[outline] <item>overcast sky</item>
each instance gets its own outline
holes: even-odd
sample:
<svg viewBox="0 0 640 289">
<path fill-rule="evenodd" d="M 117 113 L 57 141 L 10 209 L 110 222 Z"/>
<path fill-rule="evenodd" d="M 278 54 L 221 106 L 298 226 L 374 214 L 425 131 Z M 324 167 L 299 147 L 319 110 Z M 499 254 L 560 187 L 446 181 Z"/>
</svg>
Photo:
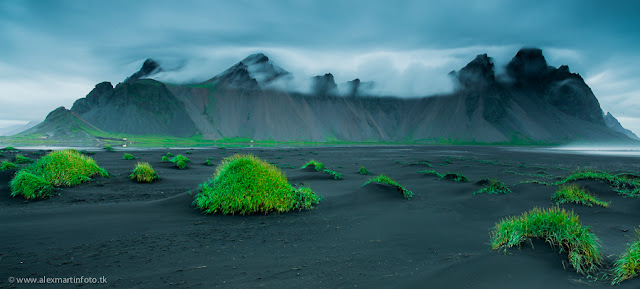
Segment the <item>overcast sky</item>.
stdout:
<svg viewBox="0 0 640 289">
<path fill-rule="evenodd" d="M 18 1 L 4 0 L 0 5 L 0 127 L 41 119 L 58 106 L 70 107 L 76 99 L 86 96 L 97 83 L 107 81 L 117 84 L 137 70 L 146 58 L 156 59 L 163 67 L 177 70 L 161 75 L 163 81 L 192 82 L 207 80 L 252 53 L 264 52 L 278 65 L 302 78 L 332 72 L 339 83 L 356 78 L 376 81 L 381 93 L 405 96 L 420 96 L 450 91 L 452 84 L 446 73 L 462 67 L 480 53 L 488 53 L 500 69 L 524 46 L 542 48 L 549 64 L 554 66 L 569 65 L 572 72 L 580 73 L 597 96 L 604 111 L 610 111 L 626 127 L 640 135 L 640 16 L 640 1 L 547 1 L 455 0 L 437 1 L 346 1 L 342 0 L 304 1 L 74 1 Z"/>
</svg>

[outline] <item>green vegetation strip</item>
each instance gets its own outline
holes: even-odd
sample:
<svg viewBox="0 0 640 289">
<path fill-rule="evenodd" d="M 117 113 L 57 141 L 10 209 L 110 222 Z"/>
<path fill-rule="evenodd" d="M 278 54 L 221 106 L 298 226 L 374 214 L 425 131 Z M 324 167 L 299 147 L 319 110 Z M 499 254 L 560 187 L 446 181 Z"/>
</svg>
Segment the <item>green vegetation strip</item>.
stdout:
<svg viewBox="0 0 640 289">
<path fill-rule="evenodd" d="M 132 155 L 128 153 L 126 153 L 124 154 L 122 159 L 125 160 L 132 160 L 136 158 Z"/>
<path fill-rule="evenodd" d="M 23 156 L 19 154 L 17 155 L 16 155 L 14 159 L 14 163 L 19 164 L 28 164 L 33 162 L 34 161 L 30 158 Z"/>
<path fill-rule="evenodd" d="M 640 197 L 640 176 L 629 174 L 617 174 L 613 175 L 604 171 L 590 170 L 583 170 L 579 171 L 576 171 L 559 181 L 550 184 L 553 185 L 560 185 L 571 181 L 584 180 L 594 180 L 607 182 L 613 190 L 624 196 L 631 197 Z M 548 182 L 543 184 L 549 184 Z"/>
<path fill-rule="evenodd" d="M 90 180 L 91 177 L 95 175 L 108 176 L 108 172 L 98 166 L 92 158 L 81 154 L 74 150 L 63 150 L 51 152 L 34 163 L 18 171 L 13 179 L 10 183 L 11 196 L 21 195 L 27 199 L 42 198 L 53 196 L 53 187 L 66 186 L 74 186 Z"/>
<path fill-rule="evenodd" d="M 591 232 L 590 228 L 581 224 L 576 214 L 556 207 L 548 209 L 536 208 L 517 217 L 509 217 L 496 224 L 491 233 L 491 245 L 493 250 L 502 249 L 506 250 L 534 238 L 541 238 L 554 247 L 558 247 L 562 253 L 567 251 L 569 262 L 578 273 L 586 275 L 596 271 L 602 262 L 599 239 Z"/>
<path fill-rule="evenodd" d="M 569 185 L 565 184 L 560 186 L 552 197 L 552 200 L 557 204 L 562 204 L 573 203 L 590 207 L 596 205 L 603 207 L 609 207 L 610 204 L 607 202 L 601 201 L 597 199 L 583 188 L 575 184 Z"/>
<path fill-rule="evenodd" d="M 224 159 L 216 169 L 212 180 L 207 181 L 200 185 L 200 193 L 195 196 L 194 205 L 205 213 L 210 214 L 220 213 L 225 214 L 248 214 L 278 212 L 284 212 L 295 210 L 311 209 L 321 201 L 322 197 L 318 196 L 309 187 L 294 188 L 288 183 L 286 176 L 280 169 L 253 155 L 237 154 Z"/>
<path fill-rule="evenodd" d="M 405 199 L 410 200 L 414 196 L 413 192 L 405 188 L 394 180 L 385 175 L 382 174 L 375 177 L 370 178 L 367 182 L 362 185 L 363 186 L 374 182 L 391 185 L 397 188 L 402 193 L 405 198 Z"/>
</svg>

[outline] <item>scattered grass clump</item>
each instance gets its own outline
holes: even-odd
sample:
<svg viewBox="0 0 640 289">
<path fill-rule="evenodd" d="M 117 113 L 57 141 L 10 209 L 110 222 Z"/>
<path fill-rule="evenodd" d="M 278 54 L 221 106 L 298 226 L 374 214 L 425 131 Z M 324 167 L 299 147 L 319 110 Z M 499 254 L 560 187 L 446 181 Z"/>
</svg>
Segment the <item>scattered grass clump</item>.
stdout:
<svg viewBox="0 0 640 289">
<path fill-rule="evenodd" d="M 169 159 L 169 157 L 173 157 L 175 155 L 170 152 L 168 152 L 164 155 L 167 156 Z"/>
<path fill-rule="evenodd" d="M 188 158 L 181 155 L 178 155 L 176 156 L 170 160 L 173 163 L 180 169 L 186 169 L 188 165 L 187 165 L 190 161 Z"/>
<path fill-rule="evenodd" d="M 190 151 L 186 151 L 185 154 L 191 154 L 191 152 Z"/>
<path fill-rule="evenodd" d="M 469 179 L 465 176 L 459 173 L 455 172 L 451 173 L 448 173 L 442 176 L 441 175 L 441 179 L 452 180 L 450 181 L 459 182 L 469 182 Z"/>
<path fill-rule="evenodd" d="M 333 171 L 328 169 L 325 169 L 322 171 L 332 176 L 334 179 L 339 180 L 343 179 L 343 175 L 341 173 Z"/>
<path fill-rule="evenodd" d="M 577 180 L 595 180 L 609 183 L 613 190 L 624 196 L 633 197 L 640 197 L 640 177 L 632 174 L 624 174 L 626 173 L 612 175 L 612 174 L 602 171 L 594 170 L 581 170 L 573 172 L 565 178 L 554 183 L 551 185 L 558 185 Z"/>
<path fill-rule="evenodd" d="M 300 169 L 304 169 L 311 166 L 317 171 L 321 171 L 325 169 L 325 167 L 323 163 L 314 160 L 310 160 L 310 161 L 301 167 Z"/>
<path fill-rule="evenodd" d="M 248 214 L 291 211 L 296 209 L 300 210 L 312 208 L 320 202 L 322 198 L 314 193 L 310 188 L 304 187 L 296 189 L 289 184 L 284 173 L 280 169 L 253 155 L 237 154 L 224 159 L 216 169 L 212 180 L 207 181 L 200 185 L 200 192 L 195 198 L 194 205 L 205 213 L 210 214 L 220 213 L 225 214 Z"/>
<path fill-rule="evenodd" d="M 484 180 L 480 182 L 487 184 L 481 189 L 475 192 L 474 195 L 477 194 L 483 193 L 492 194 L 507 194 L 511 192 L 511 191 L 505 184 L 500 181 L 496 179 L 487 179 L 489 180 Z"/>
<path fill-rule="evenodd" d="M 388 184 L 393 186 L 397 188 L 403 195 L 407 200 L 410 200 L 414 196 L 413 192 L 405 188 L 394 180 L 385 175 L 382 174 L 375 177 L 370 178 L 367 182 L 363 184 L 363 186 L 375 182 L 383 184 Z"/>
<path fill-rule="evenodd" d="M 11 196 L 14 197 L 18 195 L 22 195 L 25 199 L 40 199 L 47 198 L 53 196 L 55 191 L 51 183 L 40 176 L 27 172 L 19 171 L 10 183 Z"/>
<path fill-rule="evenodd" d="M 461 174 L 456 172 L 444 174 L 444 175 L 439 173 L 434 170 L 421 170 L 423 171 L 418 171 L 419 174 L 423 174 L 437 177 L 440 179 L 444 179 L 453 181 L 458 182 L 469 182 L 469 179 L 465 176 Z"/>
<path fill-rule="evenodd" d="M 358 173 L 362 175 L 367 175 L 371 173 L 364 167 L 366 166 L 361 166 L 358 172 Z"/>
<path fill-rule="evenodd" d="M 312 167 L 317 171 L 321 171 L 330 175 L 333 176 L 334 179 L 339 180 L 343 179 L 343 175 L 341 173 L 327 169 L 323 163 L 314 160 L 310 160 L 310 161 L 301 167 L 300 169 L 304 169 L 308 167 Z"/>
<path fill-rule="evenodd" d="M 612 285 L 618 284 L 623 281 L 633 278 L 640 273 L 640 231 L 636 229 L 635 235 L 635 239 L 629 246 L 620 256 L 613 264 L 613 276 Z"/>
<path fill-rule="evenodd" d="M 19 167 L 15 164 L 11 162 L 7 161 L 2 161 L 2 163 L 0 165 L 0 171 L 3 171 L 10 170 L 18 168 Z"/>
<path fill-rule="evenodd" d="M 110 146 L 106 146 L 105 145 L 104 150 L 111 152 L 114 151 L 114 148 Z"/>
<path fill-rule="evenodd" d="M 153 169 L 151 165 L 147 162 L 138 162 L 135 167 L 132 174 L 131 173 L 130 178 L 140 183 L 149 183 L 155 181 L 159 178 L 157 174 Z"/>
<path fill-rule="evenodd" d="M 163 155 L 161 159 L 164 163 L 165 162 L 169 161 L 169 158 L 165 155 Z"/>
<path fill-rule="evenodd" d="M 534 208 L 518 217 L 510 217 L 502 220 L 493 227 L 491 234 L 491 241 L 492 249 L 502 249 L 506 250 L 527 241 L 531 242 L 531 238 L 539 238 L 544 240 L 552 246 L 557 246 L 561 252 L 567 252 L 570 263 L 578 273 L 586 275 L 596 271 L 602 260 L 599 241 L 596 235 L 591 232 L 590 228 L 581 224 L 576 214 L 557 207 L 547 209 Z"/>
<path fill-rule="evenodd" d="M 569 185 L 565 184 L 560 186 L 552 197 L 552 199 L 556 204 L 560 204 L 575 203 L 581 205 L 590 206 L 597 205 L 605 208 L 609 206 L 608 202 L 601 201 L 597 199 L 583 188 L 575 184 Z"/>
<path fill-rule="evenodd" d="M 30 158 L 23 156 L 19 154 L 14 157 L 14 163 L 19 164 L 28 164 L 33 162 L 34 161 Z"/>
<path fill-rule="evenodd" d="M 5 151 L 12 151 L 16 150 L 15 148 L 11 146 L 8 146 L 3 149 Z"/>
<path fill-rule="evenodd" d="M 439 178 L 441 178 L 444 176 L 434 170 L 421 170 L 423 171 L 418 171 L 418 173 L 422 174 L 435 176 Z"/>
<path fill-rule="evenodd" d="M 127 153 L 126 153 L 125 152 L 122 159 L 125 160 L 132 160 L 136 158 L 131 154 Z"/>
<path fill-rule="evenodd" d="M 210 166 L 212 166 L 213 165 L 209 159 L 206 159 L 205 164 L 205 165 Z"/>
<path fill-rule="evenodd" d="M 74 186 L 90 180 L 95 175 L 108 176 L 108 172 L 98 166 L 92 158 L 84 155 L 74 150 L 62 150 L 51 152 L 34 163 L 24 168 L 17 172 L 13 180 L 10 182 L 11 194 L 13 196 L 21 195 L 28 199 L 37 198 L 44 198 L 52 195 L 52 187 L 69 186 Z"/>
<path fill-rule="evenodd" d="M 1 151 L 0 153 L 0 157 L 4 157 L 4 155 Z"/>
</svg>

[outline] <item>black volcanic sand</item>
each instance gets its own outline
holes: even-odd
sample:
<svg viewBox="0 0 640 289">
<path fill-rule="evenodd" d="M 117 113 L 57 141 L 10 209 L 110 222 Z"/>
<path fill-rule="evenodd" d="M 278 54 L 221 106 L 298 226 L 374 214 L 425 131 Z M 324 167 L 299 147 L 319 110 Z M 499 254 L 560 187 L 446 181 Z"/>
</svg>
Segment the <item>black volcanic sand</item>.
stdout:
<svg viewBox="0 0 640 289">
<path fill-rule="evenodd" d="M 300 148 L 192 149 L 185 155 L 186 149 L 126 151 L 153 165 L 161 179 L 154 184 L 137 184 L 127 178 L 137 160 L 122 160 L 123 151 L 109 152 L 99 151 L 92 157 L 113 175 L 112 179 L 97 177 L 90 183 L 60 190 L 60 195 L 40 202 L 9 197 L 8 182 L 13 172 L 0 172 L 0 288 L 65 288 L 73 286 L 9 284 L 8 277 L 67 277 L 74 276 L 107 277 L 107 284 L 84 284 L 82 288 L 112 287 L 125 288 L 504 288 L 611 288 L 600 274 L 598 280 L 577 274 L 567 263 L 567 257 L 541 241 L 504 252 L 491 250 L 489 232 L 496 222 L 507 216 L 518 215 L 535 207 L 550 207 L 555 187 L 536 184 L 516 184 L 525 180 L 550 180 L 576 169 L 592 168 L 615 172 L 639 172 L 640 166 L 636 157 L 610 157 L 515 151 L 498 147 L 440 146 L 395 146 L 391 147 L 338 147 Z M 206 157 L 214 157 L 214 165 L 235 152 L 255 154 L 282 167 L 291 183 L 307 185 L 326 198 L 315 210 L 290 213 L 246 216 L 204 215 L 190 205 L 198 185 L 211 176 L 216 166 L 204 166 Z M 601 182 L 580 181 L 586 188 L 603 200 L 612 202 L 609 208 L 562 205 L 577 214 L 601 239 L 608 264 L 623 251 L 640 222 L 640 199 L 623 198 Z M 372 184 L 362 187 L 369 177 L 356 173 L 362 164 L 374 174 L 385 173 L 416 194 L 409 202 L 395 189 L 385 185 Z M 480 187 L 474 183 L 488 177 L 500 179 L 513 189 L 510 195 L 472 195 Z M 432 169 L 419 162 L 429 161 L 438 173 L 459 172 L 472 179 L 470 183 L 458 183 L 418 174 L 417 170 Z M 344 174 L 344 180 L 335 180 L 328 174 L 298 168 L 311 159 L 322 161 L 328 168 Z M 167 151 L 189 157 L 192 161 L 187 170 L 179 170 L 170 163 L 159 161 Z M 617 288 L 639 288 L 640 280 L 623 281 Z M 549 178 L 532 176 L 547 173 Z M 37 151 L 24 151 L 29 156 Z"/>
</svg>

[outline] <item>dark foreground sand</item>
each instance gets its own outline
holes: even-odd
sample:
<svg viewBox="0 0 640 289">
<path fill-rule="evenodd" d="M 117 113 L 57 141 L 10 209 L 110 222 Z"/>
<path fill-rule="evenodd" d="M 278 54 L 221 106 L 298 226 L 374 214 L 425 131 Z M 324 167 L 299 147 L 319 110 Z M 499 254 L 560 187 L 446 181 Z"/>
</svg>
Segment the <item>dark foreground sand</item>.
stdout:
<svg viewBox="0 0 640 289">
<path fill-rule="evenodd" d="M 511 151 L 500 147 L 417 146 L 413 147 L 369 147 L 265 148 L 190 150 L 191 167 L 181 171 L 160 160 L 166 150 L 128 151 L 153 165 L 162 179 L 154 184 L 137 184 L 127 178 L 136 161 L 121 160 L 123 152 L 97 152 L 93 159 L 115 176 L 111 178 L 97 178 L 90 183 L 61 190 L 59 196 L 41 201 L 27 201 L 9 197 L 8 182 L 13 172 L 0 172 L 0 288 L 69 288 L 75 285 L 31 285 L 8 283 L 9 277 L 106 277 L 107 284 L 84 284 L 82 288 L 451 288 L 613 288 L 608 282 L 578 275 L 567 263 L 566 254 L 560 254 L 542 241 L 503 253 L 490 250 L 489 230 L 500 219 L 538 207 L 552 207 L 550 198 L 556 187 L 533 184 L 512 185 L 524 180 L 541 179 L 527 174 L 545 172 L 556 177 L 578 168 L 593 168 L 616 172 L 640 171 L 637 157 L 593 156 Z M 215 163 L 236 152 L 250 152 L 282 166 L 292 184 L 305 184 L 326 198 L 315 210 L 300 212 L 250 216 L 203 215 L 190 205 L 199 184 L 212 175 L 214 168 L 203 164 L 206 157 L 214 157 Z M 608 262 L 623 251 L 640 222 L 640 199 L 624 199 L 603 183 L 582 180 L 582 184 L 603 200 L 612 201 L 609 208 L 563 205 L 579 214 L 581 221 L 592 228 L 601 239 Z M 376 184 L 361 186 L 370 177 L 356 174 L 361 164 L 375 174 L 385 173 L 415 193 L 415 198 L 409 201 L 391 187 Z M 472 195 L 479 187 L 475 182 L 488 177 L 501 179 L 513 188 L 510 195 Z M 440 173 L 456 171 L 470 177 L 471 183 L 456 183 L 416 173 L 426 165 L 413 163 L 427 160 Z M 326 167 L 344 173 L 344 180 L 334 180 L 327 174 L 297 169 L 311 158 L 324 162 Z M 640 288 L 640 280 L 624 281 L 615 288 Z M 185 149 L 172 149 L 173 154 L 184 154 Z"/>
</svg>

